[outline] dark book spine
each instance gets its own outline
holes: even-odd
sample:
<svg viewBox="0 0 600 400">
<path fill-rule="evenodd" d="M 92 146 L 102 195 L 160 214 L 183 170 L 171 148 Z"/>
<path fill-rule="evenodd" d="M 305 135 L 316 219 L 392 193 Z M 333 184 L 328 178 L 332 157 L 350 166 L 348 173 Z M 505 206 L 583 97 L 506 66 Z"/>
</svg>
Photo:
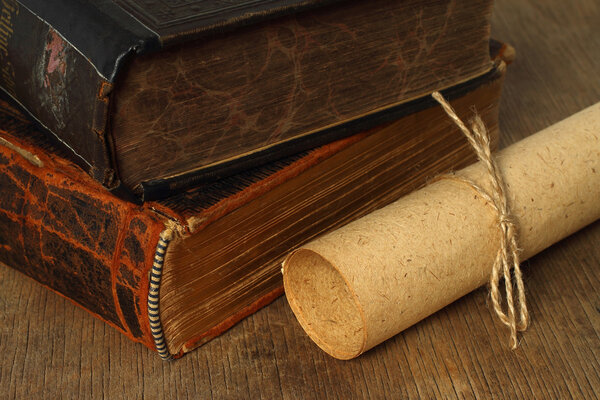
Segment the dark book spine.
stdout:
<svg viewBox="0 0 600 400">
<path fill-rule="evenodd" d="M 6 123 L 7 115 L 0 117 L 1 126 L 10 126 L 11 133 L 0 131 L 0 262 L 16 269 L 62 295 L 119 330 L 133 340 L 155 349 L 155 344 L 150 325 L 147 303 L 149 291 L 150 272 L 161 233 L 165 228 L 163 220 L 149 210 L 121 200 L 110 194 L 78 168 L 67 161 L 19 139 L 28 134 L 26 124 L 18 122 Z"/>
<path fill-rule="evenodd" d="M 0 0 L 0 87 L 52 133 L 68 146 L 74 156 L 74 160 L 93 177 L 107 187 L 112 188 L 119 184 L 112 164 L 106 130 L 110 95 L 112 84 L 101 77 L 90 61 L 47 22 L 35 14 L 21 2 L 14 0 Z"/>
</svg>

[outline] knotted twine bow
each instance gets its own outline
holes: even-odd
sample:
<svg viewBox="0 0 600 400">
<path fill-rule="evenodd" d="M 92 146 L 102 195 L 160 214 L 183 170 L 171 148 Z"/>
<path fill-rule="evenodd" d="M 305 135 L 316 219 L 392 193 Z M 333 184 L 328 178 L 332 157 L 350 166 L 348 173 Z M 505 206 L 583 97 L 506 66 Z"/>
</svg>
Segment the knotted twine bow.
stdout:
<svg viewBox="0 0 600 400">
<path fill-rule="evenodd" d="M 519 260 L 518 249 L 516 238 L 517 229 L 508 207 L 505 185 L 497 164 L 491 152 L 489 135 L 483 122 L 477 113 L 471 121 L 470 131 L 451 106 L 440 93 L 436 91 L 431 95 L 442 107 L 446 113 L 464 134 L 475 151 L 478 158 L 483 164 L 487 170 L 492 190 L 491 194 L 474 182 L 463 177 L 455 176 L 452 177 L 467 184 L 477 191 L 496 212 L 498 217 L 498 225 L 501 233 L 500 246 L 494 262 L 490 278 L 490 291 L 494 309 L 500 320 L 509 327 L 511 332 L 510 345 L 513 350 L 518 347 L 517 332 L 526 330 L 529 324 L 529 315 L 527 310 L 525 292 Z M 507 312 L 503 311 L 501 296 L 499 288 L 500 270 L 502 271 L 505 282 Z M 517 321 L 516 315 L 511 270 L 513 270 L 517 292 L 519 317 Z"/>
</svg>

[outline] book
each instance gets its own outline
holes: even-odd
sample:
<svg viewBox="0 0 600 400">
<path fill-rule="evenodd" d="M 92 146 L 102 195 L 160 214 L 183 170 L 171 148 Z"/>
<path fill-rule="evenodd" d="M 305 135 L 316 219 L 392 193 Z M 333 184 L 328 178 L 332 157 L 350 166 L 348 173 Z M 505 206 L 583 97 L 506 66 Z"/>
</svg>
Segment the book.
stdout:
<svg viewBox="0 0 600 400">
<path fill-rule="evenodd" d="M 151 200 L 356 133 L 398 118 L 396 112 L 401 104 L 440 89 L 444 89 L 489 72 L 492 67 L 487 50 L 492 0 L 447 1 L 399 0 L 348 1 L 334 0 L 248 0 L 232 2 L 194 0 L 173 2 L 146 0 L 2 0 L 0 14 L 0 87 L 69 148 L 73 159 L 89 174 L 118 195 L 131 199 Z"/>
<path fill-rule="evenodd" d="M 164 359 L 180 356 L 226 330 L 238 321 L 271 301 L 282 293 L 280 262 L 286 253 L 313 238 L 387 204 L 423 184 L 432 176 L 470 163 L 476 158 L 462 135 L 430 96 L 405 104 L 405 115 L 395 121 L 209 184 L 203 185 L 163 200 L 137 204 L 120 199 L 107 191 L 68 158 L 69 151 L 40 132 L 39 128 L 18 110 L 4 101 L 0 106 L 0 262 L 15 268 L 72 301 L 133 339 L 157 351 Z M 490 73 L 442 92 L 462 117 L 470 115 L 473 106 L 477 108 L 496 142 L 498 105 L 505 68 L 503 61 L 497 61 Z"/>
</svg>

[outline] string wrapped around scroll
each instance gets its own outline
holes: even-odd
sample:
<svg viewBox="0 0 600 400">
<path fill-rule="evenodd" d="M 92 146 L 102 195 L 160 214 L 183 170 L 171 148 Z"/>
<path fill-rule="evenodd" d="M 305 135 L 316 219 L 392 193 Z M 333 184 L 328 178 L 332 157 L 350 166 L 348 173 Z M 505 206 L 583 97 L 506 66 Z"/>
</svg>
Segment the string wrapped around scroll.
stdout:
<svg viewBox="0 0 600 400">
<path fill-rule="evenodd" d="M 493 202 L 496 190 L 488 168 L 481 161 L 456 173 L 450 178 L 440 179 L 398 201 L 336 231 L 323 236 L 290 254 L 283 263 L 284 285 L 289 304 L 307 334 L 325 351 L 337 358 L 350 359 L 391 337 L 471 291 L 483 285 L 492 277 L 491 289 L 498 285 L 499 272 L 494 279 L 493 268 L 501 246 L 517 253 L 516 246 L 506 246 L 501 242 L 515 237 L 504 230 L 518 229 L 519 258 L 527 259 L 600 217 L 600 103 L 509 147 L 496 155 L 497 166 L 505 186 L 506 208 Z M 525 327 L 528 321 L 522 279 L 516 276 L 519 308 L 503 313 L 509 326 L 514 323 L 511 346 L 516 345 L 516 329 Z M 511 273 L 504 265 L 516 265 L 508 259 L 501 268 L 504 278 Z"/>
<path fill-rule="evenodd" d="M 475 182 L 459 176 L 452 176 L 451 179 L 456 179 L 470 186 L 487 201 L 497 214 L 500 233 L 499 249 L 492 267 L 490 279 L 490 290 L 493 306 L 497 316 L 511 330 L 510 343 L 511 348 L 515 349 L 518 345 L 517 332 L 526 330 L 529 324 L 529 316 L 526 303 L 526 299 L 519 259 L 517 241 L 517 228 L 509 210 L 505 184 L 497 164 L 491 151 L 489 135 L 482 120 L 476 112 L 473 118 L 470 131 L 450 105 L 437 90 L 431 95 L 442 107 L 446 113 L 454 122 L 467 139 L 475 152 L 480 162 L 487 169 L 490 186 L 493 192 L 489 194 L 479 185 Z M 499 286 L 500 272 L 502 266 L 508 312 L 502 310 Z M 511 272 L 514 272 L 518 295 L 519 319 L 517 320 L 513 295 L 513 288 Z M 447 175 L 437 179 L 448 178 Z"/>
</svg>

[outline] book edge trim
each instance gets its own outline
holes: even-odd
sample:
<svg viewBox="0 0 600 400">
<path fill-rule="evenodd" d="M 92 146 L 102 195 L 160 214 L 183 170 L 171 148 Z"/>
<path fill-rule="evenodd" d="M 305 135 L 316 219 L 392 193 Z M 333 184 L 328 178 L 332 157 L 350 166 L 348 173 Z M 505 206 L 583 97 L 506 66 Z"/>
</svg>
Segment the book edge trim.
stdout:
<svg viewBox="0 0 600 400">
<path fill-rule="evenodd" d="M 170 360 L 173 358 L 167 346 L 165 339 L 160 316 L 159 298 L 161 282 L 165 256 L 168 246 L 173 238 L 173 229 L 168 226 L 160 233 L 154 256 L 153 264 L 149 274 L 149 283 L 147 303 L 148 315 L 151 335 L 154 341 L 155 348 L 162 360 Z"/>
<path fill-rule="evenodd" d="M 159 200 L 182 191 L 188 188 L 203 182 L 209 182 L 232 175 L 241 170 L 266 163 L 271 160 L 274 154 L 283 157 L 326 144 L 391 121 L 431 106 L 434 101 L 428 92 L 409 99 L 374 110 L 348 120 L 294 137 L 287 140 L 224 160 L 189 171 L 160 178 L 141 182 L 134 190 L 145 201 Z M 480 74 L 440 89 L 446 98 L 454 99 L 470 91 L 480 83 L 498 72 L 498 61 L 491 60 L 489 69 Z"/>
<path fill-rule="evenodd" d="M 348 0 L 320 0 L 270 1 L 271 5 L 262 10 L 255 7 L 244 8 L 239 15 L 225 15 L 220 19 L 199 22 L 197 27 L 184 29 L 179 32 L 170 31 L 143 21 L 143 16 L 118 1 L 110 0 L 91 2 L 83 2 L 76 0 L 16 0 L 22 6 L 28 9 L 36 16 L 56 30 L 76 48 L 80 53 L 86 57 L 102 78 L 114 83 L 126 59 L 133 55 L 147 54 L 182 42 L 200 39 L 227 32 L 246 26 L 329 5 Z M 110 29 L 111 35 L 105 35 L 104 28 Z M 104 42 L 105 46 L 96 46 L 100 42 Z"/>
<path fill-rule="evenodd" d="M 50 2 L 43 0 L 15 0 L 23 7 L 28 9 L 31 13 L 51 27 L 58 33 L 88 60 L 90 64 L 103 79 L 113 83 L 125 60 L 133 54 L 141 54 L 161 49 L 161 42 L 157 33 L 153 31 L 139 20 L 112 1 L 88 2 L 83 2 L 75 0 L 54 0 Z M 111 31 L 110 35 L 105 34 L 106 30 Z M 98 46 L 99 41 L 104 46 Z"/>
<path fill-rule="evenodd" d="M 431 106 L 434 102 L 429 92 L 403 101 L 370 111 L 364 114 L 328 127 L 318 129 L 276 144 L 253 151 L 255 157 L 249 158 L 248 153 L 189 171 L 160 178 L 141 182 L 138 187 L 142 202 L 159 200 L 183 191 L 188 188 L 205 181 L 209 182 L 235 173 L 233 163 L 243 170 L 267 162 L 268 153 L 274 152 L 283 157 L 302 151 L 308 150 L 374 127 Z M 500 60 L 510 65 L 515 59 L 515 52 L 514 47 L 490 37 L 489 46 L 491 62 L 488 70 L 480 74 L 453 84 L 440 90 L 446 98 L 451 100 L 461 96 L 476 87 L 480 82 L 497 73 Z M 315 133 L 320 131 L 322 133 L 316 137 Z"/>
</svg>

